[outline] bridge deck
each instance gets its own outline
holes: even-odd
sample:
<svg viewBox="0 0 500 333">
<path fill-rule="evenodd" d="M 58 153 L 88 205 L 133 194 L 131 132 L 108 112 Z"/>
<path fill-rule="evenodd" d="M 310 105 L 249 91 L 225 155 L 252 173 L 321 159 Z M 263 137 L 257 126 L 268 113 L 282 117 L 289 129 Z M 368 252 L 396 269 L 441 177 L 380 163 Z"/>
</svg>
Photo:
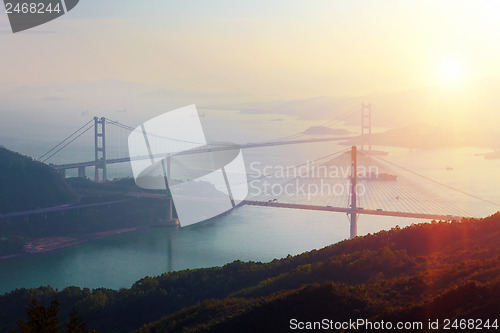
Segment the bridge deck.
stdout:
<svg viewBox="0 0 500 333">
<path fill-rule="evenodd" d="M 86 204 L 77 205 L 79 204 L 70 204 L 58 206 L 43 208 L 36 209 L 27 211 L 14 212 L 0 215 L 0 219 L 1 218 L 24 217 L 33 215 L 37 215 L 47 213 L 66 211 L 92 207 L 102 206 L 107 205 L 111 205 L 128 201 L 132 199 L 124 199 L 122 200 L 117 200 L 104 202 L 100 203 Z"/>
<path fill-rule="evenodd" d="M 351 136 L 344 136 L 342 137 L 333 137 L 284 141 L 279 141 L 259 143 L 248 143 L 239 145 L 240 149 L 247 149 L 265 147 L 289 145 L 337 141 L 346 141 L 355 138 Z M 53 168 L 60 170 L 73 169 L 81 167 L 89 167 L 103 164 L 102 160 L 94 161 L 81 162 L 56 165 L 52 165 Z M 203 148 L 193 150 L 178 152 L 174 155 L 181 155 L 211 152 L 233 149 L 233 146 L 213 146 L 215 147 Z M 131 161 L 130 157 L 123 157 L 125 158 L 107 159 L 106 164 L 126 163 Z M 148 160 L 152 158 L 148 154 L 143 156 L 134 156 L 132 160 Z M 154 155 L 154 157 L 163 158 L 171 155 L 169 154 L 163 154 L 159 155 Z"/>
<path fill-rule="evenodd" d="M 250 201 L 243 201 L 241 205 L 246 205 L 270 207 L 286 208 L 307 210 L 324 211 L 334 212 L 353 213 L 371 215 L 390 216 L 399 217 L 418 218 L 436 220 L 460 220 L 467 217 L 462 216 L 444 215 L 417 213 L 390 211 L 385 211 L 380 209 L 372 210 L 360 208 L 354 209 L 341 207 L 323 206 L 308 205 L 302 204 L 297 204 L 274 202 Z"/>
</svg>

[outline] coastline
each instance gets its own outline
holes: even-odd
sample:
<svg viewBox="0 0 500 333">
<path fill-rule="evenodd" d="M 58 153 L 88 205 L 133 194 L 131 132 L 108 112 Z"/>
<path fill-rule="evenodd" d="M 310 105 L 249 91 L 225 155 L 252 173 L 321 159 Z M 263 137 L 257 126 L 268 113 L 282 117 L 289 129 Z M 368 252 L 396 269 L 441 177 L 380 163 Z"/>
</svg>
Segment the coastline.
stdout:
<svg viewBox="0 0 500 333">
<path fill-rule="evenodd" d="M 0 261 L 4 260 L 35 255 L 43 254 L 69 247 L 86 242 L 120 234 L 137 231 L 143 227 L 133 227 L 131 228 L 126 228 L 116 229 L 86 234 L 69 236 L 51 237 L 38 239 L 28 242 L 25 246 L 25 250 L 24 252 L 12 254 L 4 256 L 0 256 Z"/>
</svg>

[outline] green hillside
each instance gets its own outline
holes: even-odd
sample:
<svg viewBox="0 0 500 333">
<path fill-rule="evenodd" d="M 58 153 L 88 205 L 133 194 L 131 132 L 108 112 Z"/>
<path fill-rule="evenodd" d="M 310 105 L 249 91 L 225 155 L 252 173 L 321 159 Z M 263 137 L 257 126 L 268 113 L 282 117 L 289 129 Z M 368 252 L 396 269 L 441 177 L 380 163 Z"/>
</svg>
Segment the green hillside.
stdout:
<svg viewBox="0 0 500 333">
<path fill-rule="evenodd" d="M 11 212 L 28 210 L 37 208 L 54 206 L 68 203 L 75 199 L 75 195 L 62 178 L 54 169 L 42 163 L 33 160 L 33 159 L 0 147 L 0 215 Z"/>
<path fill-rule="evenodd" d="M 402 229 L 397 228 L 343 242 L 315 251 L 265 264 L 239 261 L 221 267 L 173 272 L 155 278 L 147 277 L 139 281 L 131 288 L 118 291 L 106 289 L 91 290 L 73 287 L 57 292 L 57 298 L 61 304 L 60 317 L 64 322 L 74 306 L 89 327 L 105 332 L 251 332 L 277 332 L 288 331 L 291 317 L 304 322 L 326 319 L 337 321 L 364 318 L 374 321 L 420 321 L 454 319 L 489 319 L 489 329 L 483 326 L 482 332 L 497 331 L 492 322 L 500 316 L 500 213 L 484 219 L 472 219 L 461 222 L 421 224 Z M 32 297 L 48 305 L 55 291 L 50 288 L 18 290 L 0 297 L 0 332 L 16 327 L 16 320 L 24 315 L 24 309 Z"/>
<path fill-rule="evenodd" d="M 145 325 L 137 332 L 288 332 L 292 317 L 304 323 L 318 321 L 325 318 L 338 322 L 360 319 L 368 319 L 373 322 L 420 322 L 427 325 L 429 319 L 438 319 L 443 326 L 445 319 L 455 320 L 468 319 L 479 319 L 500 325 L 500 245 L 498 241 L 500 234 L 500 213 L 483 220 L 469 220 L 464 222 L 423 224 L 403 229 L 395 229 L 345 242 L 317 251 L 311 252 L 273 264 L 296 263 L 283 274 L 273 274 L 253 285 L 229 294 L 226 298 L 218 300 L 207 300 L 163 318 L 156 322 Z M 482 327 L 482 331 L 498 332 L 498 327 Z"/>
</svg>

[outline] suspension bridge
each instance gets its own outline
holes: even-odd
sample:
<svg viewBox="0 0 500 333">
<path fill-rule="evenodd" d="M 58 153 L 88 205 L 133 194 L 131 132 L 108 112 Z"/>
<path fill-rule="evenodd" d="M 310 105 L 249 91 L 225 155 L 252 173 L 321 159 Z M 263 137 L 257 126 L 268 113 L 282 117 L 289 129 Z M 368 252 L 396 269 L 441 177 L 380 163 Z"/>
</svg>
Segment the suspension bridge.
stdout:
<svg viewBox="0 0 500 333">
<path fill-rule="evenodd" d="M 253 190 L 240 205 L 248 205 L 346 213 L 350 221 L 350 238 L 357 237 L 357 221 L 360 214 L 442 220 L 458 220 L 468 217 L 478 217 L 467 207 L 462 206 L 454 199 L 457 194 L 466 198 L 498 207 L 495 203 L 434 180 L 391 162 L 372 150 L 372 105 L 363 103 L 360 109 L 351 111 L 321 125 L 321 127 L 330 127 L 361 110 L 361 136 L 339 136 L 315 138 L 306 137 L 304 132 L 261 142 L 239 144 L 242 150 L 277 146 L 310 144 L 322 142 L 344 141 L 355 142 L 359 147 L 355 146 L 318 158 L 313 166 L 307 165 L 306 176 L 293 173 L 285 175 L 273 173 L 254 177 L 250 174 L 248 182 Z M 108 165 L 131 162 L 130 156 L 114 156 L 110 159 L 108 143 L 113 140 L 123 143 L 131 132 L 138 129 L 113 120 L 95 117 L 39 158 L 43 162 L 47 162 L 86 133 L 93 130 L 94 158 L 88 161 L 50 165 L 65 175 L 67 170 L 76 169 L 79 177 L 86 177 L 87 168 L 93 168 L 94 182 L 106 181 Z M 189 150 L 178 154 L 194 154 L 233 149 L 225 144 L 210 144 L 201 148 Z M 177 144 L 179 139 L 160 136 L 155 144 Z M 136 159 L 150 160 L 152 155 L 132 157 Z M 114 130 L 119 130 L 120 134 L 110 134 Z M 160 195 L 154 194 L 155 197 L 168 197 Z M 296 170 L 300 165 L 289 170 Z M 167 156 L 154 156 L 161 158 Z"/>
</svg>

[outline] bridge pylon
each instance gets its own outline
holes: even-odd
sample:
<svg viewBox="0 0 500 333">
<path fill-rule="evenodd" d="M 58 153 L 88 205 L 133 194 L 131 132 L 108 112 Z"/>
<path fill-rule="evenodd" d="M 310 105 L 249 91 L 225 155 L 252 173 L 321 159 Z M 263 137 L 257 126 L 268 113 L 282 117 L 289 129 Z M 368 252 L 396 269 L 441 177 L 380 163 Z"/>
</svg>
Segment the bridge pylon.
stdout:
<svg viewBox="0 0 500 333">
<path fill-rule="evenodd" d="M 371 131 L 372 117 L 372 105 L 370 104 L 366 104 L 362 103 L 361 108 L 362 121 L 361 122 L 361 150 L 364 150 L 365 145 L 369 146 L 367 147 L 370 152 L 372 148 L 371 139 L 372 129 Z"/>
<path fill-rule="evenodd" d="M 102 180 L 107 181 L 106 149 L 106 120 L 103 116 L 102 118 L 94 117 L 95 129 L 95 181 L 98 182 L 100 181 L 100 170 L 102 170 Z"/>
<path fill-rule="evenodd" d="M 357 147 L 352 145 L 351 156 L 351 180 L 350 178 L 351 186 L 351 204 L 350 206 L 351 210 L 348 214 L 350 217 L 350 239 L 357 237 L 357 221 L 358 217 L 357 208 Z"/>
</svg>

